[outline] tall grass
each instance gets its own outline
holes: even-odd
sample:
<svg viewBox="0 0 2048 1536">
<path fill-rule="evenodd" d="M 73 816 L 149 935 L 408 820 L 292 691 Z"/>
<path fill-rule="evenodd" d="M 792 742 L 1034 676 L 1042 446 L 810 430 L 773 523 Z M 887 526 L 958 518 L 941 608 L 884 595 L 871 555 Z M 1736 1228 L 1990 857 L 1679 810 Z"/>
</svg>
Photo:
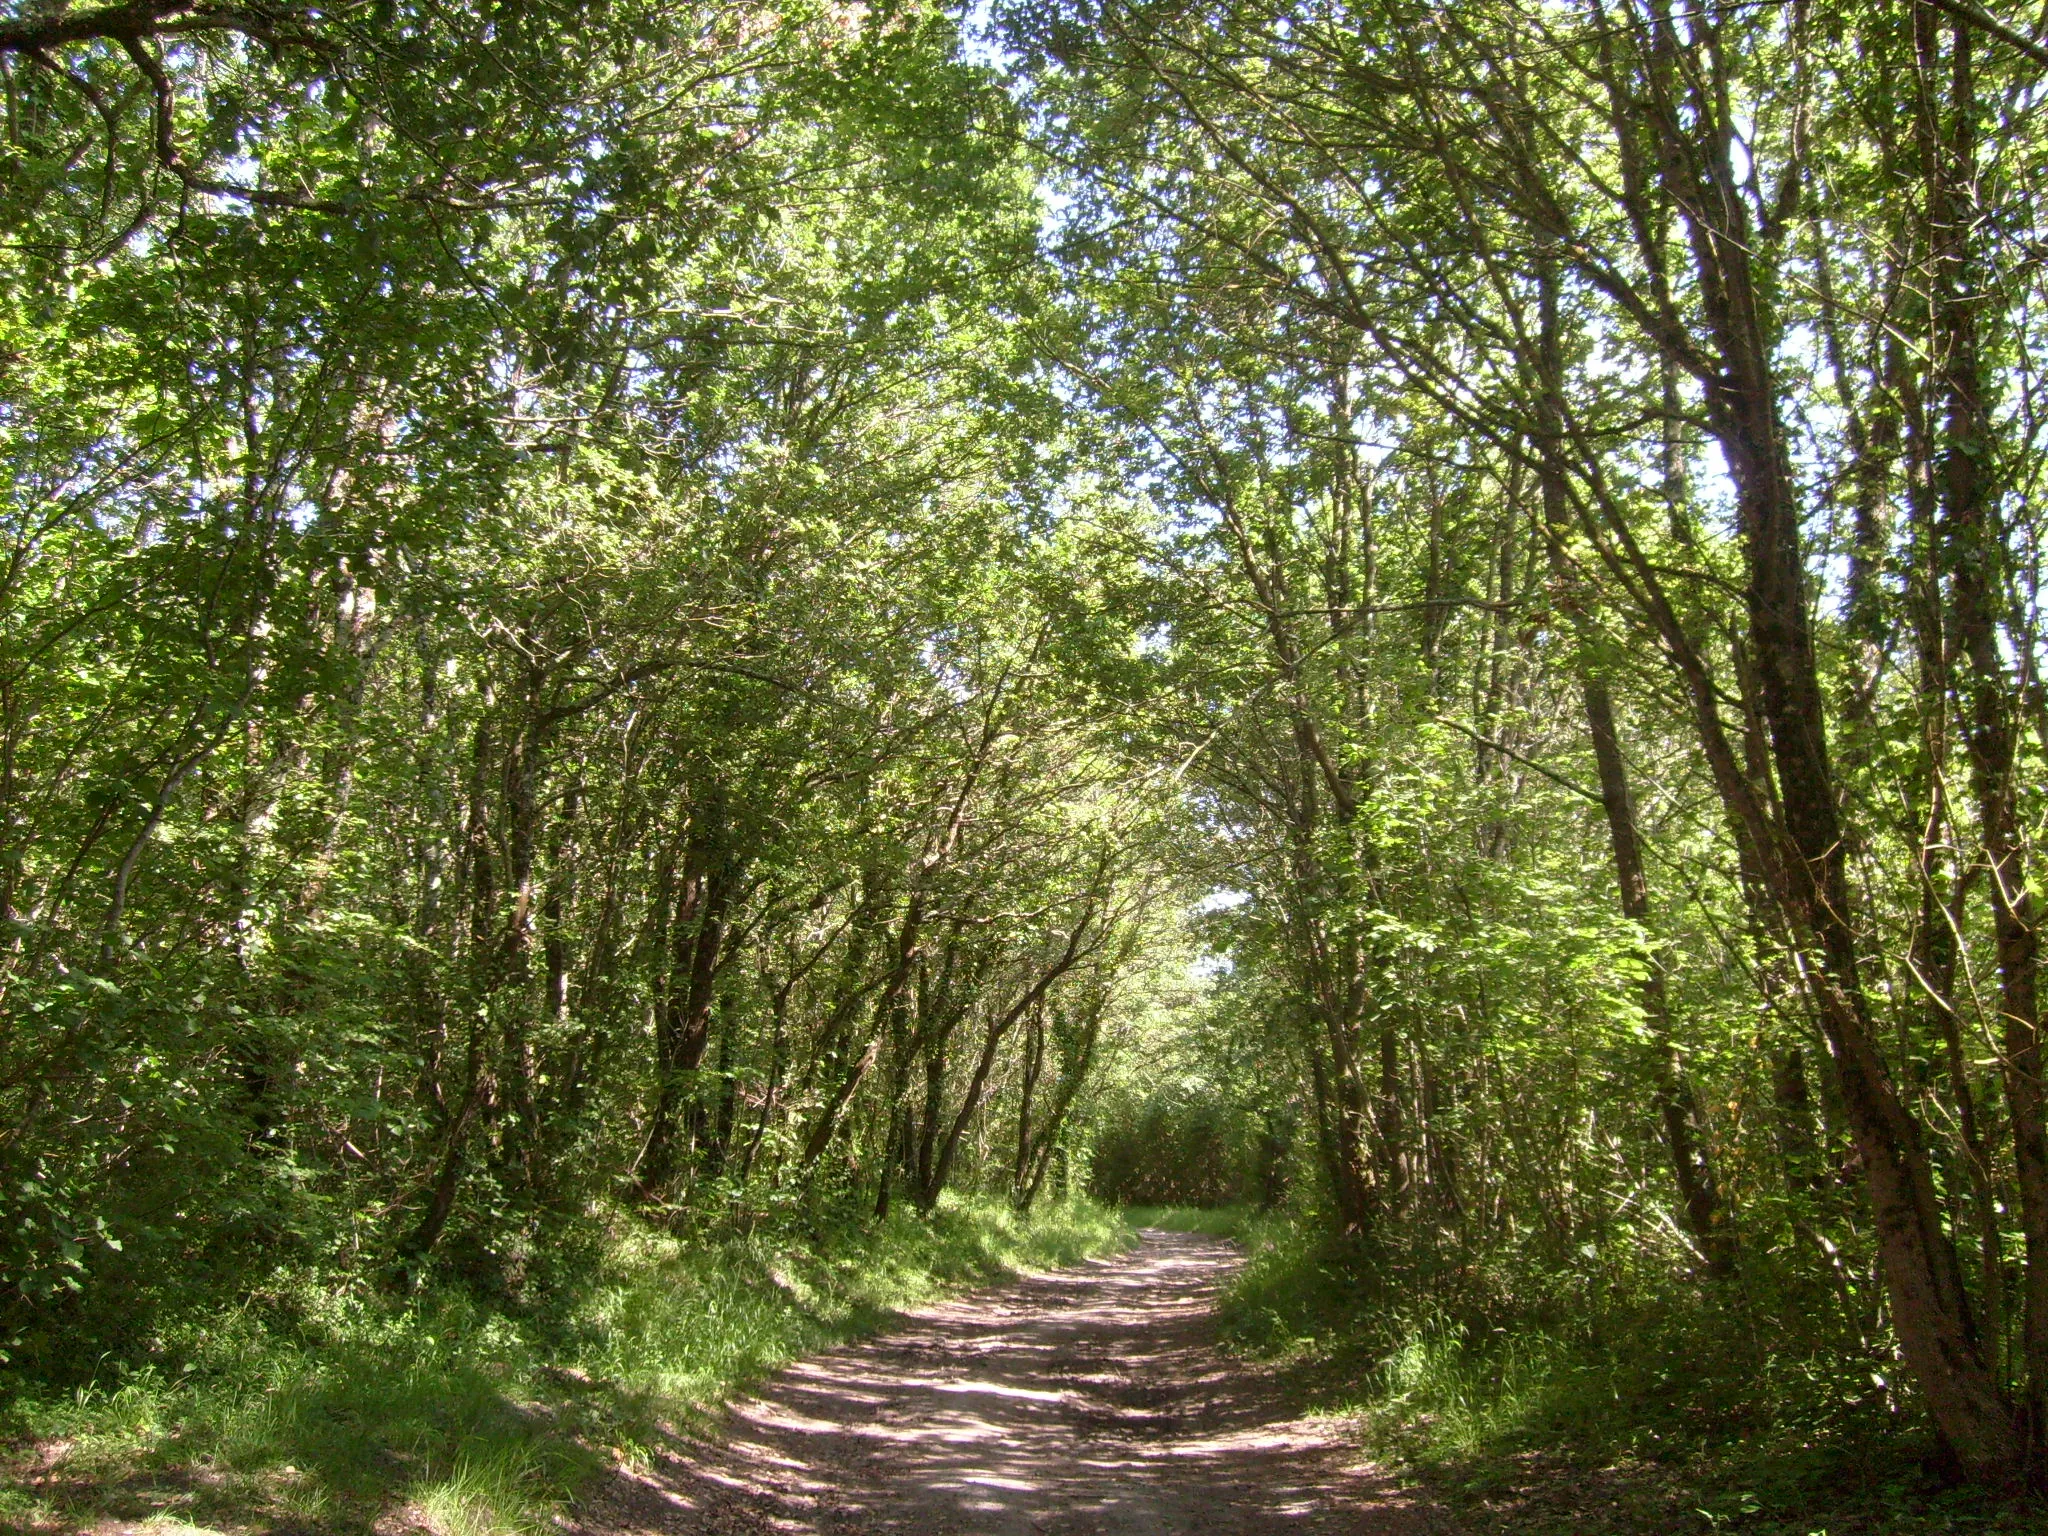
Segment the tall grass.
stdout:
<svg viewBox="0 0 2048 1536">
<path fill-rule="evenodd" d="M 1935 1532 L 2032 1533 L 2047 1529 L 2038 1505 L 2021 1509 L 1942 1481 L 1918 1407 L 1894 1366 L 1757 1252 L 1737 1282 L 1708 1282 L 1616 1250 L 1586 1249 L 1572 1267 L 1533 1255 L 1388 1250 L 1330 1240 L 1313 1218 L 1250 1218 L 1235 1230 L 1249 1257 L 1223 1302 L 1223 1334 L 1233 1347 L 1294 1367 L 1298 1385 L 1324 1411 L 1348 1415 L 1368 1448 L 1449 1498 L 1470 1531 L 1550 1536 L 1738 1530 L 1764 1536 L 1891 1536 Z"/>
<path fill-rule="evenodd" d="M 886 1222 L 816 1221 L 741 1234 L 663 1236 L 624 1216 L 611 1218 L 588 1274 L 549 1311 L 516 1318 L 449 1291 L 397 1303 L 368 1286 L 316 1275 L 277 1275 L 241 1309 L 191 1318 L 160 1342 L 159 1359 L 56 1399 L 19 1391 L 0 1406 L 8 1448 L 0 1472 L 0 1529 L 48 1533 L 107 1518 L 232 1527 L 285 1523 L 342 1532 L 367 1531 L 390 1512 L 446 1536 L 535 1536 L 599 1467 L 647 1455 L 668 1431 L 802 1353 L 867 1331 L 947 1288 L 1065 1264 L 1124 1244 L 1130 1229 L 1116 1214 L 1088 1204 L 1052 1205 L 1025 1219 L 997 1201 L 950 1200 L 928 1220 L 903 1212 Z"/>
</svg>

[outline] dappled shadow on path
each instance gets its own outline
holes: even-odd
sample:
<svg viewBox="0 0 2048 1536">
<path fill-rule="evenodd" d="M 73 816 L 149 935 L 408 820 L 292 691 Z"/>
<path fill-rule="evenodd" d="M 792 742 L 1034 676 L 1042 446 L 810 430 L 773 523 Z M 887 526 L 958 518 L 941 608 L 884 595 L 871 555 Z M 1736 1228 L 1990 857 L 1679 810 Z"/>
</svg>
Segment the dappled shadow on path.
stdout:
<svg viewBox="0 0 2048 1536">
<path fill-rule="evenodd" d="M 1321 1533 L 1412 1536 L 1449 1527 L 1358 1459 L 1333 1424 L 1296 1416 L 1271 1377 L 1221 1355 L 1213 1346 L 1213 1304 L 1238 1259 L 1231 1245 L 1203 1236 L 1149 1232 L 1135 1252 L 924 1309 L 889 1335 L 817 1356 L 789 1368 L 731 1411 L 724 1436 L 711 1443 L 683 1445 L 641 1474 L 621 1474 L 582 1510 L 579 1528 L 591 1536 L 628 1531 L 1010 1536 Z"/>
</svg>

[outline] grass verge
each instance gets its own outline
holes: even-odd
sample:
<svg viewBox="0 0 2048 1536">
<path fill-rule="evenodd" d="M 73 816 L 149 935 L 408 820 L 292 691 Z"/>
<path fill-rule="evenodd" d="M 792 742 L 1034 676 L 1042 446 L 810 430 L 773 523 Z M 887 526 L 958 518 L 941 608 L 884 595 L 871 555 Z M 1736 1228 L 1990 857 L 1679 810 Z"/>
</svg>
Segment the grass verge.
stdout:
<svg viewBox="0 0 2048 1536">
<path fill-rule="evenodd" d="M 239 1311 L 194 1319 L 164 1341 L 163 1360 L 56 1399 L 18 1394 L 0 1406 L 0 1530 L 36 1535 L 151 1524 L 240 1532 L 281 1526 L 344 1533 L 414 1529 L 450 1536 L 535 1536 L 596 1470 L 643 1456 L 663 1434 L 800 1354 L 863 1334 L 943 1290 L 1065 1264 L 1124 1245 L 1130 1229 L 1117 1214 L 1089 1204 L 1051 1205 L 1025 1219 L 997 1201 L 949 1201 L 933 1216 L 685 1238 L 662 1236 L 625 1217 L 612 1220 L 585 1284 L 551 1315 L 518 1319 L 450 1293 L 396 1305 L 369 1288 L 280 1272 Z"/>
<path fill-rule="evenodd" d="M 1375 1253 L 1327 1241 L 1297 1220 L 1251 1216 L 1230 1232 L 1248 1246 L 1248 1262 L 1223 1302 L 1223 1333 L 1234 1347 L 1285 1366 L 1304 1398 L 1323 1411 L 1348 1415 L 1371 1453 L 1435 1493 L 1474 1536 L 1676 1536 L 1727 1531 L 1759 1536 L 2037 1536 L 2048 1527 L 2042 1509 L 1947 1485 L 1931 1471 L 1931 1444 L 1910 1400 L 1848 1340 L 1782 1320 L 1801 1315 L 1760 1271 L 1730 1288 L 1606 1269 L 1604 1256 L 1565 1287 L 1554 1274 L 1473 1276 L 1472 1266 Z"/>
</svg>

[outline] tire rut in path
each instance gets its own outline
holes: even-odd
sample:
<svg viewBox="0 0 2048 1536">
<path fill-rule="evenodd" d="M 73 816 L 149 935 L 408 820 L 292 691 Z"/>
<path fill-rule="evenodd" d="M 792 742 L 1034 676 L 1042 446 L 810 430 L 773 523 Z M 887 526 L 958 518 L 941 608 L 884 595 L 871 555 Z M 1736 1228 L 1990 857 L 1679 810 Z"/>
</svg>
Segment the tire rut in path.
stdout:
<svg viewBox="0 0 2048 1536">
<path fill-rule="evenodd" d="M 684 1442 L 642 1473 L 621 1472 L 578 1510 L 578 1536 L 806 1533 L 817 1536 L 1275 1536 L 1285 1532 L 1415 1536 L 1451 1530 L 1441 1517 L 1361 1460 L 1331 1422 L 1301 1417 L 1271 1375 L 1225 1357 L 1214 1346 L 1214 1307 L 1220 1288 L 1241 1261 L 1232 1245 L 1209 1237 L 1148 1231 L 1134 1251 L 919 1310 L 891 1333 L 795 1363 L 730 1410 L 725 1432 L 713 1440 Z"/>
</svg>

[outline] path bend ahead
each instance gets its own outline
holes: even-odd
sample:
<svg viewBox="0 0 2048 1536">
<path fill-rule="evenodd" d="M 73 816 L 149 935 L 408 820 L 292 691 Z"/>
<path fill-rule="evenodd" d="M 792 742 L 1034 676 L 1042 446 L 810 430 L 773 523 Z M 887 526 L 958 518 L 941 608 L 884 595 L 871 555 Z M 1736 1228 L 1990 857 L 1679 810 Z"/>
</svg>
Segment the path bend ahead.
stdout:
<svg viewBox="0 0 2048 1536">
<path fill-rule="evenodd" d="M 641 1473 L 622 1473 L 579 1510 L 579 1536 L 768 1536 L 1332 1536 L 1425 1536 L 1450 1527 L 1360 1458 L 1332 1424 L 1298 1416 L 1270 1377 L 1214 1348 L 1214 1302 L 1240 1258 L 1232 1245 L 1209 1237 L 1148 1231 L 1132 1252 L 920 1309 L 893 1332 L 798 1362 L 732 1408 L 722 1437 L 685 1445 Z"/>
</svg>

